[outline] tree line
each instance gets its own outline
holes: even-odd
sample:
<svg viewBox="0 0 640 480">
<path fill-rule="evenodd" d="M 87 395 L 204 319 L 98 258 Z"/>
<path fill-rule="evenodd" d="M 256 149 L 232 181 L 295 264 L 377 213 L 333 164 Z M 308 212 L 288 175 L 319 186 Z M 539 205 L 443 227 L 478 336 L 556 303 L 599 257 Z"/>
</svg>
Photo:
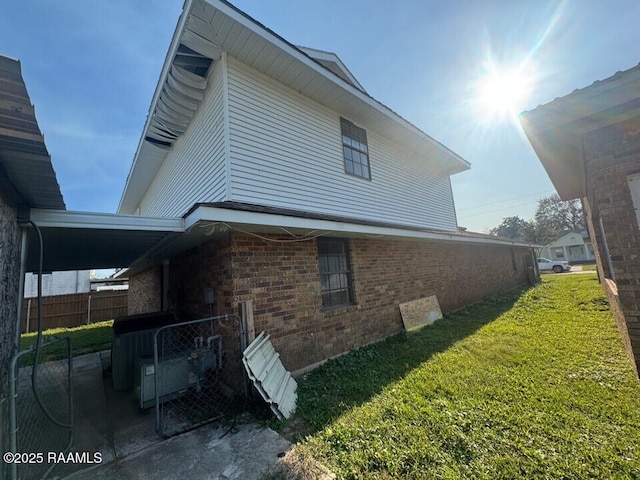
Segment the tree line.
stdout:
<svg viewBox="0 0 640 480">
<path fill-rule="evenodd" d="M 564 201 L 556 194 L 539 199 L 534 218 L 530 220 L 524 220 L 518 216 L 505 217 L 500 225 L 490 230 L 490 234 L 513 239 L 545 245 L 559 238 L 563 232 L 571 230 L 586 230 L 586 225 L 581 202 L 579 199 Z"/>
</svg>

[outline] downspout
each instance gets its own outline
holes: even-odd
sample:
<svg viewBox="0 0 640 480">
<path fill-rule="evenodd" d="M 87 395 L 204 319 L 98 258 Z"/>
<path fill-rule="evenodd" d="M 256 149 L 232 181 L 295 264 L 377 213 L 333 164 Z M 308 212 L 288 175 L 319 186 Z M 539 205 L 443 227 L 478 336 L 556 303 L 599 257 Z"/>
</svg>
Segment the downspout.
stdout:
<svg viewBox="0 0 640 480">
<path fill-rule="evenodd" d="M 19 280 L 18 300 L 17 305 L 16 332 L 15 344 L 18 352 L 20 349 L 22 314 L 24 298 L 24 293 L 26 270 L 26 265 L 28 250 L 28 230 L 26 226 L 21 226 L 21 252 Z"/>
</svg>

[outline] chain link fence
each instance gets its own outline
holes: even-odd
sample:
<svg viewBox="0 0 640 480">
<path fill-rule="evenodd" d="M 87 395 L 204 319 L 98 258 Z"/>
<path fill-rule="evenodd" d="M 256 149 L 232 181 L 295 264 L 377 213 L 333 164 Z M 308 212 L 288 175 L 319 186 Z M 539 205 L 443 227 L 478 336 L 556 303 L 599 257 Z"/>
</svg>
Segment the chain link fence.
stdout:
<svg viewBox="0 0 640 480">
<path fill-rule="evenodd" d="M 70 338 L 64 337 L 43 342 L 37 352 L 34 347 L 20 352 L 12 359 L 10 370 L 8 411 L 9 416 L 10 452 L 20 454 L 8 467 L 10 478 L 25 480 L 46 478 L 57 464 L 48 462 L 47 458 L 39 457 L 35 454 L 46 452 L 66 452 L 71 448 L 73 437 L 72 433 L 73 421 L 72 382 L 72 351 Z"/>
<path fill-rule="evenodd" d="M 164 326 L 157 330 L 154 336 L 154 357 L 138 359 L 135 371 L 139 388 L 138 396 L 142 408 L 155 406 L 157 434 L 166 438 L 214 421 L 232 418 L 246 407 L 247 382 L 241 359 L 243 343 L 242 321 L 238 315 L 228 315 L 221 317 L 214 317 Z"/>
</svg>

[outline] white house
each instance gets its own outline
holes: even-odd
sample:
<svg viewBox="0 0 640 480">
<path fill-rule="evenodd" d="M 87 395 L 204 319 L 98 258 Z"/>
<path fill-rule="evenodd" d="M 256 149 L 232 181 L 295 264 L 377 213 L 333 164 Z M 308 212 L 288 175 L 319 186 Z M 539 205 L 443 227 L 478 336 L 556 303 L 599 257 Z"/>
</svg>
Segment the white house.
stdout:
<svg viewBox="0 0 640 480">
<path fill-rule="evenodd" d="M 403 329 L 398 304 L 436 294 L 444 314 L 492 294 L 526 283 L 534 269 L 530 245 L 458 231 L 450 176 L 471 168 L 468 162 L 369 95 L 335 53 L 295 46 L 224 0 L 187 0 L 177 24 L 119 206 L 119 214 L 184 218 L 185 234 L 156 248 L 130 268 L 130 314 L 171 308 L 182 319 L 238 312 L 240 302 L 253 301 L 255 330 L 268 332 L 287 369 L 298 370 L 355 347 L 378 340 Z"/>
<path fill-rule="evenodd" d="M 573 231 L 566 233 L 556 240 L 544 246 L 539 256 L 553 260 L 562 260 L 581 263 L 591 261 L 595 262 L 595 255 L 594 250 L 589 238 L 588 231 Z"/>
<path fill-rule="evenodd" d="M 42 296 L 48 296 L 89 292 L 91 289 L 91 270 L 74 270 L 72 271 L 60 271 L 45 273 L 42 277 Z M 37 275 L 33 273 L 27 273 L 25 276 L 24 297 L 27 298 L 37 297 L 38 292 L 37 285 Z"/>
</svg>

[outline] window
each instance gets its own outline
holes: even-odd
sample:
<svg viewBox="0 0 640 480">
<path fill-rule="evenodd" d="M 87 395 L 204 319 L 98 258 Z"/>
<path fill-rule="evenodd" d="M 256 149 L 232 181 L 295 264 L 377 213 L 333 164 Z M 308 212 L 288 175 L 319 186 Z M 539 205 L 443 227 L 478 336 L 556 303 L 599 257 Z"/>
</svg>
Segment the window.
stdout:
<svg viewBox="0 0 640 480">
<path fill-rule="evenodd" d="M 556 247 L 555 250 L 555 254 L 556 258 L 564 258 L 564 249 L 561 247 Z"/>
<path fill-rule="evenodd" d="M 318 253 L 320 277 L 322 300 L 323 308 L 330 309 L 345 306 L 353 304 L 353 296 L 350 265 L 348 249 L 348 242 L 346 239 L 324 238 L 318 238 Z"/>
<path fill-rule="evenodd" d="M 370 172 L 368 148 L 366 134 L 365 130 L 356 126 L 348 120 L 341 118 L 341 122 L 344 162 L 345 162 L 345 171 L 350 174 L 368 179 L 371 178 Z"/>
</svg>

